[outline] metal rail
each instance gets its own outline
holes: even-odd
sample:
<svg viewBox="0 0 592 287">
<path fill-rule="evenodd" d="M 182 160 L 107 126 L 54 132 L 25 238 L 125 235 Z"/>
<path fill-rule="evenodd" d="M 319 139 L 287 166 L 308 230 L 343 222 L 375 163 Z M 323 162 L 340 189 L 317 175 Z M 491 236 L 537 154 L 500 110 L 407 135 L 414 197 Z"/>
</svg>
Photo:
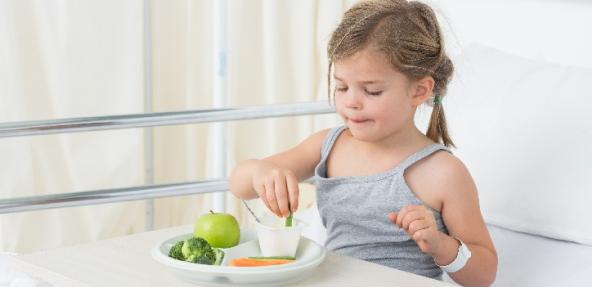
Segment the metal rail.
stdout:
<svg viewBox="0 0 592 287">
<path fill-rule="evenodd" d="M 268 118 L 333 113 L 334 109 L 325 102 L 314 102 L 312 103 L 304 103 L 233 108 L 209 109 L 188 111 L 93 117 L 9 123 L 0 124 L 0 138 L 92 131 L 171 125 Z M 0 199 L 0 214 L 38 210 L 100 204 L 137 200 L 227 191 L 229 186 L 226 180 L 208 180 L 204 181 L 158 185 L 150 185 L 59 194 L 5 199 Z"/>
<path fill-rule="evenodd" d="M 235 108 L 226 108 L 153 113 L 91 117 L 36 121 L 5 123 L 0 124 L 0 138 L 28 136 L 106 130 L 174 125 L 200 123 L 267 118 L 331 113 L 335 110 L 325 102 L 313 102 L 311 103 L 304 103 L 258 106 Z"/>
<path fill-rule="evenodd" d="M 136 200 L 178 196 L 217 192 L 224 192 L 228 190 L 228 185 L 226 180 L 209 180 L 205 181 L 157 185 L 110 189 L 49 195 L 35 196 L 0 200 L 0 214 L 59 208 L 101 204 Z"/>
</svg>

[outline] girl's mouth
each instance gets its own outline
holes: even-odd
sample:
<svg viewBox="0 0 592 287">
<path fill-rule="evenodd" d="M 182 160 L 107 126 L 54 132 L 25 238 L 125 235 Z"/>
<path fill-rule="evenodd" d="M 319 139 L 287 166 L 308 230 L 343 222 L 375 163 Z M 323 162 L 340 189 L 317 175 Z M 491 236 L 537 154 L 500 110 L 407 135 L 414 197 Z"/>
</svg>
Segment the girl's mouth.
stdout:
<svg viewBox="0 0 592 287">
<path fill-rule="evenodd" d="M 360 124 L 368 122 L 370 122 L 370 120 L 368 119 L 357 119 L 349 118 L 349 121 L 355 124 Z"/>
</svg>

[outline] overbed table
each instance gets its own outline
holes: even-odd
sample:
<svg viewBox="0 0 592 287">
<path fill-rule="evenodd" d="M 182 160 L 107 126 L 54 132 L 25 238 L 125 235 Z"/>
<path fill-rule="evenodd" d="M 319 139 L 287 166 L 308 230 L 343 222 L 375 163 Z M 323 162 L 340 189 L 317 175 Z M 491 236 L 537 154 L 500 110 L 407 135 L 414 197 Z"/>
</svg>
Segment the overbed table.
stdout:
<svg viewBox="0 0 592 287">
<path fill-rule="evenodd" d="M 150 254 L 153 247 L 164 239 L 180 234 L 191 232 L 193 226 L 180 226 L 89 243 L 28 254 L 20 255 L 16 258 L 16 264 L 24 271 L 58 286 L 65 287 L 75 286 L 80 287 L 118 286 L 133 287 L 166 286 L 189 287 L 200 286 L 182 280 L 174 275 L 164 266 L 152 259 Z M 453 286 L 448 283 L 423 277 L 360 260 L 328 252 L 323 262 L 317 268 L 312 276 L 291 286 L 315 286 L 322 287 L 337 286 L 341 287 L 346 286 Z"/>
</svg>

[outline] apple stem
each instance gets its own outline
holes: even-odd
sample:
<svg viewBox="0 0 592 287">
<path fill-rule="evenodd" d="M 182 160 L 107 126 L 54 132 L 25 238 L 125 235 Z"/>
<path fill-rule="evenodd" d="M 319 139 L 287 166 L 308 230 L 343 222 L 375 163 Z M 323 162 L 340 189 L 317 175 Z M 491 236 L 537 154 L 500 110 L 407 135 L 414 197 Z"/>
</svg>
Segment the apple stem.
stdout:
<svg viewBox="0 0 592 287">
<path fill-rule="evenodd" d="M 211 214 L 213 214 L 215 213 L 211 210 L 209 210 Z"/>
</svg>

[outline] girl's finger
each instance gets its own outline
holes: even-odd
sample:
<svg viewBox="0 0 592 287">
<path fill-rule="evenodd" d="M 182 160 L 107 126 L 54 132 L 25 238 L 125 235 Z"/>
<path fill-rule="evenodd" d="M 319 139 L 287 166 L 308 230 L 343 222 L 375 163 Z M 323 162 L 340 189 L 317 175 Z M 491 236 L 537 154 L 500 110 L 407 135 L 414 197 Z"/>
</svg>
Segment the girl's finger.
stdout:
<svg viewBox="0 0 592 287">
<path fill-rule="evenodd" d="M 288 196 L 288 191 L 286 185 L 286 180 L 285 175 L 281 174 L 274 178 L 275 188 L 275 195 L 281 216 L 282 217 L 288 216 L 289 214 L 288 201 L 289 203 Z"/>
<path fill-rule="evenodd" d="M 423 241 L 425 240 L 425 236 L 427 233 L 427 229 L 421 229 L 412 234 L 412 239 L 417 242 L 419 241 Z"/>
<path fill-rule="evenodd" d="M 410 223 L 415 221 L 424 219 L 425 217 L 423 213 L 416 211 L 418 210 L 414 210 L 409 212 L 403 217 L 403 218 L 401 221 L 401 228 L 407 230 L 409 229 L 409 225 Z"/>
<path fill-rule="evenodd" d="M 396 224 L 396 220 L 398 215 L 396 212 L 391 212 L 388 214 L 388 218 L 392 223 Z"/>
<path fill-rule="evenodd" d="M 267 200 L 271 211 L 278 216 L 281 216 L 280 213 L 275 194 L 273 181 L 266 181 L 265 184 Z"/>
<path fill-rule="evenodd" d="M 255 186 L 255 190 L 258 195 L 260 199 L 269 210 L 271 210 L 269 203 L 267 202 L 267 198 L 266 194 L 265 185 L 262 184 L 260 185 Z"/>
<path fill-rule="evenodd" d="M 396 218 L 395 223 L 397 226 L 401 227 L 403 218 L 406 214 L 408 210 L 408 206 L 405 206 L 399 210 Z"/>
<path fill-rule="evenodd" d="M 430 223 L 426 220 L 415 220 L 409 224 L 409 228 L 408 229 L 409 233 L 413 235 L 420 230 L 426 229 L 430 227 Z"/>
<path fill-rule="evenodd" d="M 286 181 L 289 195 L 290 205 L 290 211 L 293 213 L 297 211 L 299 204 L 299 192 L 298 181 L 296 177 L 293 173 L 288 173 L 286 177 Z"/>
<path fill-rule="evenodd" d="M 430 246 L 428 242 L 425 240 L 420 238 L 424 236 L 422 235 L 417 237 L 419 238 L 415 240 L 414 240 L 422 252 L 427 253 L 429 250 L 430 252 Z"/>
<path fill-rule="evenodd" d="M 396 224 L 400 227 L 402 227 L 403 221 L 402 223 L 404 216 L 405 218 L 406 214 L 416 209 L 418 207 L 414 205 L 409 205 L 404 207 L 399 210 L 395 224 Z"/>
</svg>

